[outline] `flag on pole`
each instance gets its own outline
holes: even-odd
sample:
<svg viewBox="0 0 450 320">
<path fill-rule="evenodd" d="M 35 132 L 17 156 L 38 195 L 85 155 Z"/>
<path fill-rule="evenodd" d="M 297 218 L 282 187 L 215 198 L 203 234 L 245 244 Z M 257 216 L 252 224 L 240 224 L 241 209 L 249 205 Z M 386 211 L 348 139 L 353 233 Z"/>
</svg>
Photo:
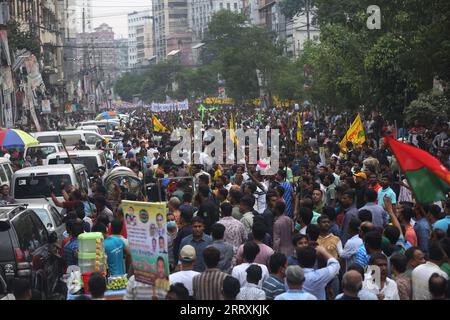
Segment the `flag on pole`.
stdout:
<svg viewBox="0 0 450 320">
<path fill-rule="evenodd" d="M 152 115 L 153 123 L 153 130 L 156 132 L 165 132 L 169 130 L 163 125 L 160 122 L 156 117 L 155 115 Z"/>
<path fill-rule="evenodd" d="M 437 159 L 424 150 L 418 148 L 398 141 L 387 135 L 385 138 L 389 144 L 401 168 L 405 173 L 408 182 L 418 203 L 424 204 L 428 204 L 445 199 L 445 195 L 450 189 L 450 171 Z"/>
<path fill-rule="evenodd" d="M 359 112 L 349 129 L 344 137 L 340 143 L 340 148 L 345 151 L 347 150 L 347 142 L 351 142 L 355 145 L 360 145 L 364 143 L 365 141 L 365 135 L 363 126 L 361 118 Z"/>
<path fill-rule="evenodd" d="M 234 144 L 238 145 L 238 141 L 237 137 L 235 133 L 235 128 L 234 117 L 233 113 L 231 113 L 229 129 L 230 131 L 230 137 Z"/>
<path fill-rule="evenodd" d="M 297 131 L 296 135 L 297 139 L 297 142 L 301 144 L 302 142 L 303 137 L 302 136 L 302 127 L 301 120 L 299 112 L 297 112 Z"/>
</svg>

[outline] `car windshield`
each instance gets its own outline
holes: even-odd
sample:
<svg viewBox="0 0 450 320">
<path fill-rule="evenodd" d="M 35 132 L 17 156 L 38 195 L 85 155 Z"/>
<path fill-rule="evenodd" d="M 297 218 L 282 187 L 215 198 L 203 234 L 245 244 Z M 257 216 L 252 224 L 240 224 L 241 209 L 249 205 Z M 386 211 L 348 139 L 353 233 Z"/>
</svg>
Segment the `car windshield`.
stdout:
<svg viewBox="0 0 450 320">
<path fill-rule="evenodd" d="M 46 197 L 50 197 L 50 187 L 52 184 L 55 188 L 55 196 L 62 196 L 62 192 L 60 186 L 62 181 L 67 185 L 71 185 L 71 180 L 69 175 L 58 175 L 34 176 L 16 178 L 15 182 L 14 191 L 14 199 L 30 199 Z"/>
<path fill-rule="evenodd" d="M 50 154 L 57 152 L 55 147 L 53 146 L 34 146 L 36 147 L 31 147 L 27 149 L 26 157 L 27 156 L 31 156 L 31 158 L 37 158 L 44 159 Z"/>
<path fill-rule="evenodd" d="M 35 211 L 38 216 L 42 222 L 47 228 L 49 223 L 53 225 L 49 215 L 49 213 L 46 209 L 42 208 L 36 208 L 32 210 Z"/>
<path fill-rule="evenodd" d="M 80 164 L 84 165 L 87 169 L 89 175 L 93 175 L 94 170 L 99 167 L 98 166 L 97 159 L 95 156 L 89 156 L 85 157 L 81 157 L 71 158 L 73 164 Z M 54 159 L 50 159 L 48 162 L 49 165 L 58 164 L 68 164 L 70 163 L 69 159 L 66 157 L 64 158 Z"/>
</svg>

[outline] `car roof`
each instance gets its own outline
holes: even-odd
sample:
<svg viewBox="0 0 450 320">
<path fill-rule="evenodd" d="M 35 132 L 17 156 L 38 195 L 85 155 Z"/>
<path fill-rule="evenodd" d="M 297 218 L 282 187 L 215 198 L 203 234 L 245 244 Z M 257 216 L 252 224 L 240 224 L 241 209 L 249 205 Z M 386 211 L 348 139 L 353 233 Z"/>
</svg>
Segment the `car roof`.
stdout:
<svg viewBox="0 0 450 320">
<path fill-rule="evenodd" d="M 47 146 L 53 146 L 58 145 L 62 146 L 62 143 L 58 142 L 51 142 L 49 143 L 40 143 L 37 145 L 35 145 L 27 147 L 28 148 L 33 148 Z"/>
<path fill-rule="evenodd" d="M 55 165 L 37 166 L 31 167 L 27 167 L 19 170 L 14 173 L 15 175 L 21 173 L 19 174 L 28 173 L 34 173 L 32 172 L 38 173 L 42 172 L 59 170 L 72 169 L 72 165 L 70 164 L 59 164 Z M 84 168 L 86 166 L 79 164 L 74 164 L 74 166 L 76 170 Z"/>
<path fill-rule="evenodd" d="M 44 131 L 32 133 L 32 134 L 36 136 L 57 135 L 61 134 L 62 135 L 76 134 L 85 133 L 96 133 L 96 132 L 85 130 L 67 130 L 65 131 Z"/>
<path fill-rule="evenodd" d="M 84 156 L 82 155 L 89 156 L 94 156 L 102 154 L 104 152 L 101 150 L 70 150 L 72 151 L 68 151 L 69 155 L 70 156 L 79 155 Z M 55 157 L 60 156 L 67 157 L 67 153 L 65 152 L 55 152 L 57 153 L 52 153 L 47 156 L 47 158 L 50 157 Z"/>
<path fill-rule="evenodd" d="M 28 209 L 26 205 L 9 205 L 5 206 L 0 206 L 0 220 L 8 220 L 12 219 L 21 213 L 28 210 L 26 209 Z M 12 213 L 15 213 L 13 216 Z"/>
</svg>

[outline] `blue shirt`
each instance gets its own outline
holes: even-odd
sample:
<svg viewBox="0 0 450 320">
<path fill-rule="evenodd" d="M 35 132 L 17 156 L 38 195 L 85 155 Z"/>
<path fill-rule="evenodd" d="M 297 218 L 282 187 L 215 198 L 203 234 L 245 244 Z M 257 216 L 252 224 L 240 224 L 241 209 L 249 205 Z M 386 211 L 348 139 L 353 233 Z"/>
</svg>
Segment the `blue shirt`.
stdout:
<svg viewBox="0 0 450 320">
<path fill-rule="evenodd" d="M 364 268 L 368 265 L 370 256 L 368 255 L 365 247 L 364 244 L 361 244 L 356 254 L 354 262 L 358 264 Z"/>
<path fill-rule="evenodd" d="M 293 265 L 299 265 L 298 259 L 294 256 L 289 256 L 287 260 L 288 266 Z"/>
<path fill-rule="evenodd" d="M 431 231 L 430 225 L 429 224 L 426 218 L 422 218 L 418 220 L 417 220 L 414 226 L 414 229 L 416 233 L 418 244 L 418 246 L 424 254 L 428 253 L 429 242 L 429 238 Z"/>
<path fill-rule="evenodd" d="M 111 276 L 117 276 L 125 274 L 124 257 L 124 241 L 117 237 L 111 236 L 104 240 L 105 252 L 107 256 L 108 269 Z"/>
<path fill-rule="evenodd" d="M 396 199 L 396 195 L 394 191 L 389 187 L 385 189 L 381 188 L 378 191 L 378 205 L 383 206 L 384 203 L 383 198 L 385 196 L 389 197 L 391 200 L 392 204 L 396 204 L 397 203 Z"/>
<path fill-rule="evenodd" d="M 443 232 L 447 232 L 448 228 L 448 227 L 450 224 L 450 215 L 447 215 L 446 217 L 435 222 L 434 226 L 433 227 L 434 230 L 439 229 L 445 231 Z"/>
<path fill-rule="evenodd" d="M 288 291 L 275 297 L 274 301 L 275 300 L 317 300 L 317 298 L 313 295 L 303 290 L 288 290 Z"/>
<path fill-rule="evenodd" d="M 75 254 L 78 249 L 79 245 L 77 239 L 73 239 L 67 243 L 64 247 L 64 259 L 67 265 L 67 266 L 74 265 L 78 265 L 78 259 L 76 255 Z"/>
<path fill-rule="evenodd" d="M 284 188 L 283 198 L 286 204 L 286 212 L 289 217 L 293 217 L 294 208 L 293 197 L 292 195 L 293 191 L 292 187 L 290 183 L 285 181 L 286 182 L 279 182 L 279 185 Z"/>
<path fill-rule="evenodd" d="M 193 270 L 198 272 L 202 272 L 205 271 L 205 267 L 203 257 L 203 250 L 213 242 L 211 237 L 208 235 L 204 233 L 202 239 L 198 240 L 193 239 L 193 234 L 189 235 L 182 239 L 180 247 L 180 251 L 186 245 L 190 245 L 194 247 L 196 252 L 196 259 L 193 266 Z"/>
<path fill-rule="evenodd" d="M 303 287 L 305 291 L 315 296 L 319 300 L 325 300 L 326 297 L 325 290 L 326 285 L 338 274 L 340 267 L 339 263 L 335 258 L 330 258 L 327 262 L 327 266 L 323 268 L 319 269 L 308 268 L 304 268 L 305 280 Z"/>
</svg>

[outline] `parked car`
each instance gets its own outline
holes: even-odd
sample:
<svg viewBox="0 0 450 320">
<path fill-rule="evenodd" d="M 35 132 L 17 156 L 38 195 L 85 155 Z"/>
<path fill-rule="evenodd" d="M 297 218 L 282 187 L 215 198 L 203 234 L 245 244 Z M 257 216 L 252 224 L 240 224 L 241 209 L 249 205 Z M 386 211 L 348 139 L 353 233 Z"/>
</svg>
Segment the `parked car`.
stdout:
<svg viewBox="0 0 450 320">
<path fill-rule="evenodd" d="M 10 160 L 6 159 L 8 158 L 0 157 L 0 186 L 3 185 L 10 185 L 10 183 L 13 173 Z"/>
<path fill-rule="evenodd" d="M 86 167 L 80 164 L 74 164 L 74 166 L 67 164 L 60 164 L 58 165 L 53 165 L 29 167 L 14 172 L 11 184 L 11 194 L 18 203 L 34 204 L 33 203 L 45 204 L 52 200 L 45 200 L 51 196 L 50 190 L 50 186 L 53 185 L 55 194 L 59 201 L 64 201 L 61 188 L 61 182 L 64 182 L 66 186 L 73 185 L 77 185 L 85 190 L 89 193 L 90 191 L 88 175 Z"/>
<path fill-rule="evenodd" d="M 66 148 L 70 150 L 74 149 L 75 145 L 81 140 L 85 142 L 88 147 L 92 149 L 96 149 L 97 143 L 103 141 L 102 135 L 92 131 L 74 130 L 69 130 L 67 131 L 50 131 L 30 133 L 41 143 L 60 143 L 60 136 L 65 142 Z"/>
<path fill-rule="evenodd" d="M 46 227 L 49 233 L 56 232 L 58 237 L 58 241 L 61 242 L 64 238 L 64 233 L 66 229 L 65 223 L 63 221 L 63 217 L 56 207 L 50 203 L 45 204 L 31 204 L 27 205 L 27 208 L 32 210 L 35 212 Z"/>
<path fill-rule="evenodd" d="M 63 146 L 61 143 L 41 143 L 39 144 L 34 146 L 26 147 L 25 150 L 24 154 L 24 158 L 25 160 L 27 156 L 31 156 L 32 159 L 37 158 L 41 158 L 43 163 L 41 164 L 46 165 L 46 160 L 47 156 L 50 154 L 58 152 L 62 152 L 64 151 Z"/>
<path fill-rule="evenodd" d="M 107 162 L 105 154 L 102 150 L 73 150 L 68 152 L 70 159 L 74 164 L 81 164 L 85 166 L 88 172 L 89 176 L 93 176 L 95 170 L 102 166 L 106 168 L 106 173 L 110 172 L 107 168 Z M 66 164 L 70 164 L 69 159 L 66 152 L 61 152 L 52 154 L 47 157 L 47 165 Z"/>
<path fill-rule="evenodd" d="M 11 292 L 13 282 L 15 278 L 25 278 L 30 280 L 33 285 L 43 283 L 37 279 L 32 267 L 32 262 L 36 253 L 45 248 L 48 244 L 49 233 L 42 222 L 34 211 L 23 206 L 16 206 L 0 207 L 0 275 L 5 281 L 7 285 L 7 291 Z"/>
</svg>

